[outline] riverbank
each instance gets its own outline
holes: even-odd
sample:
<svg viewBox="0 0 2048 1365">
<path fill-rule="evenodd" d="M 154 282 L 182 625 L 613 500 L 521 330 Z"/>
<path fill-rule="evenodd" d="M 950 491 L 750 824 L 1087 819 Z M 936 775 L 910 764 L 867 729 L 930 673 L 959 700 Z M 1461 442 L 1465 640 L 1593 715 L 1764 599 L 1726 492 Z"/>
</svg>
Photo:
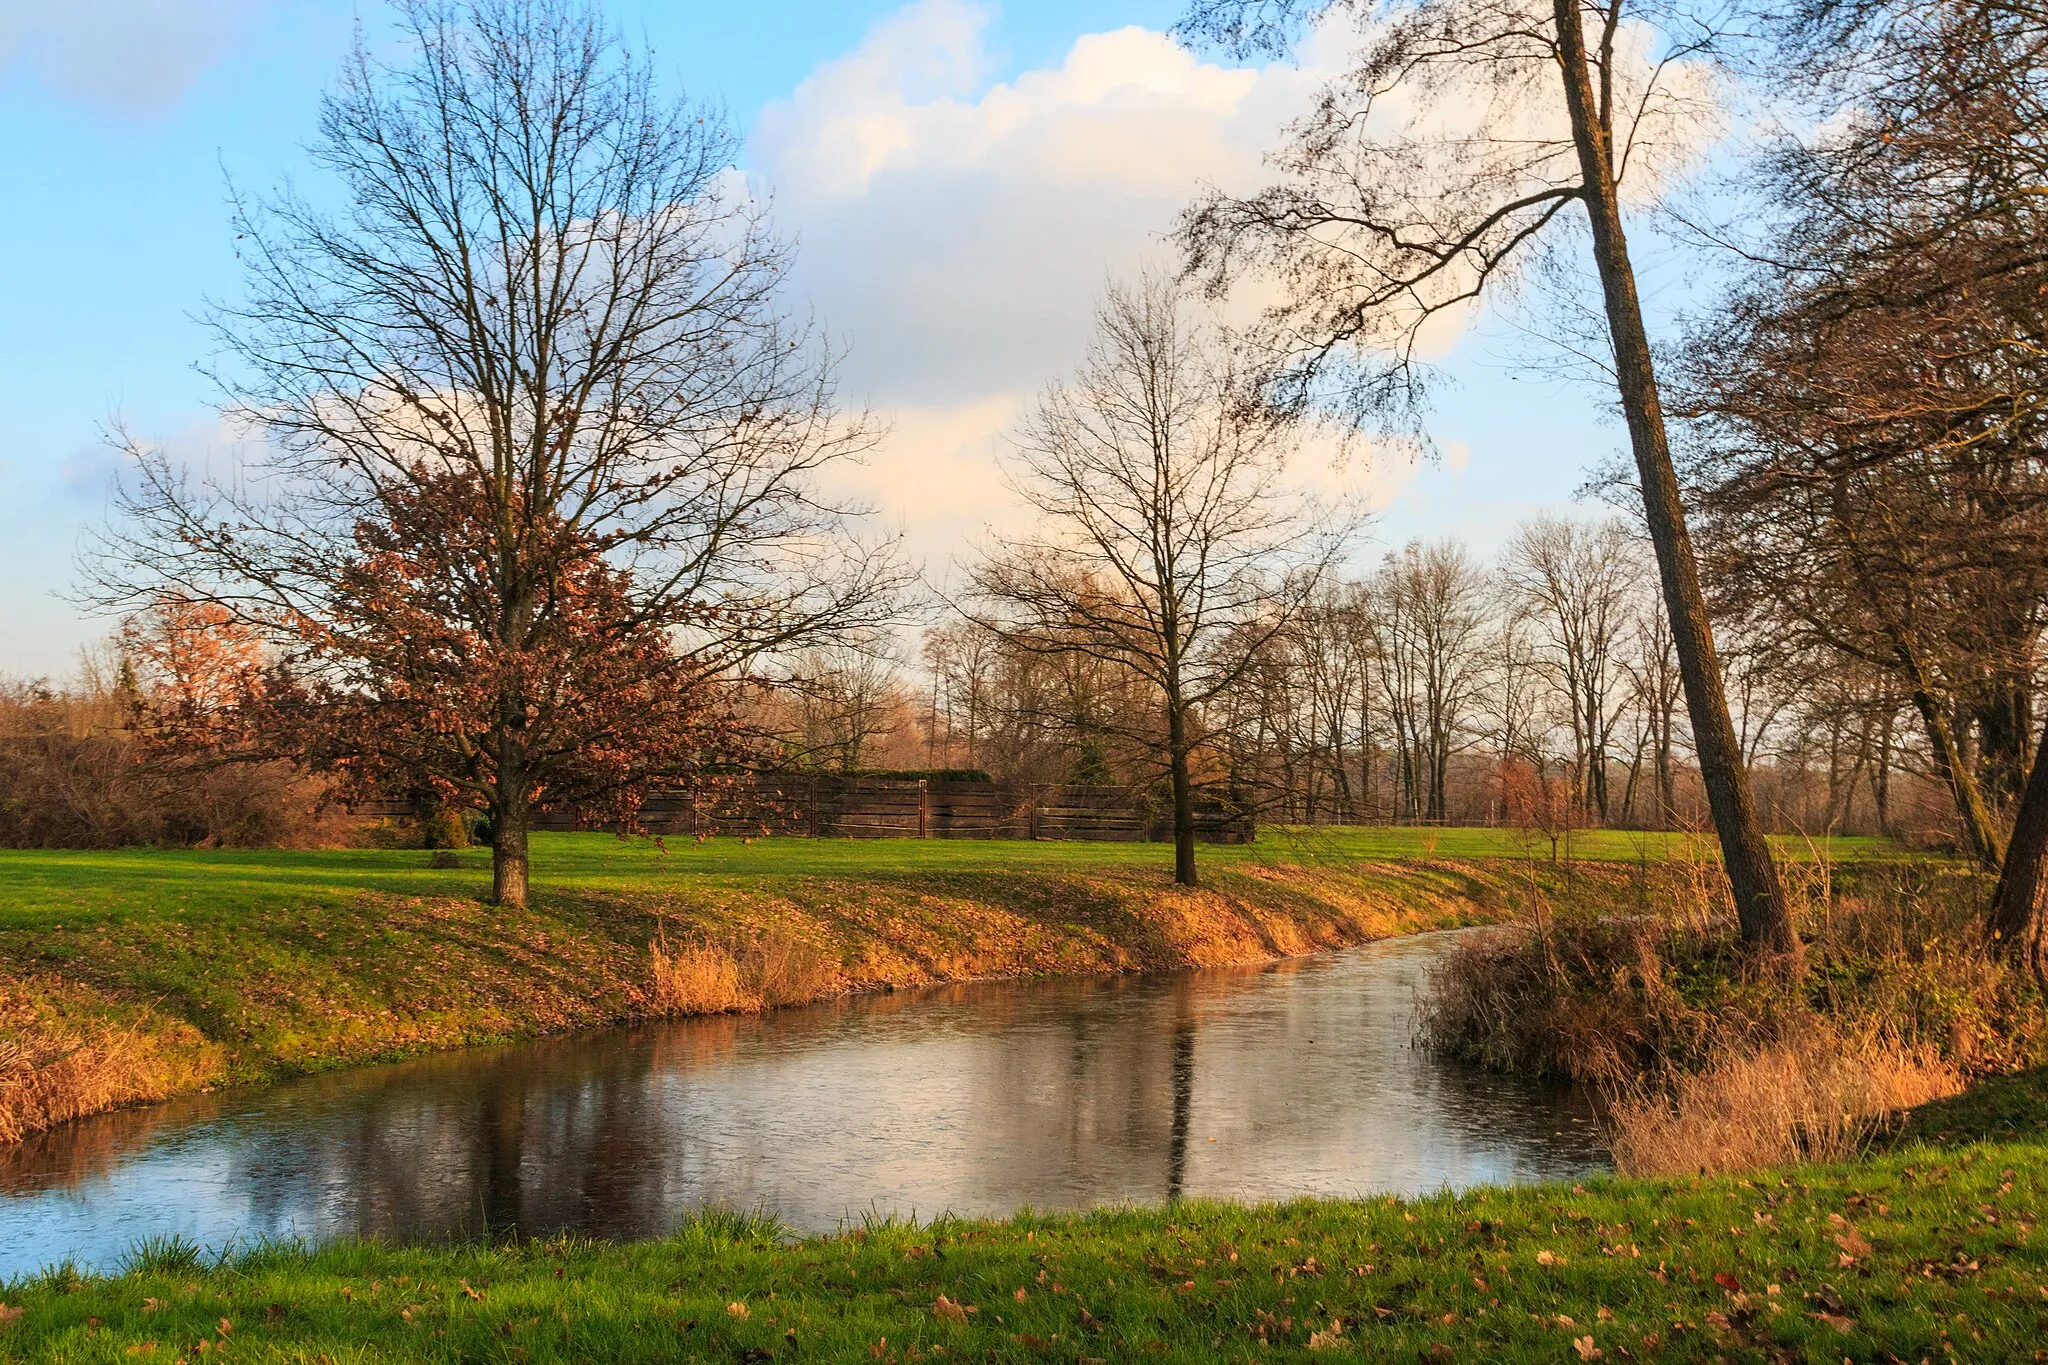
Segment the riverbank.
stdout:
<svg viewBox="0 0 2048 1365">
<path fill-rule="evenodd" d="M 1855 1161 L 1701 1180 L 1590 1179 L 1579 1185 L 1486 1189 L 1411 1201 L 1303 1202 L 1257 1209 L 1205 1203 L 1057 1218 L 883 1226 L 787 1244 L 762 1220 L 712 1216 L 663 1241 L 620 1245 L 562 1242 L 407 1249 L 360 1246 L 252 1249 L 215 1266 L 176 1242 L 139 1250 L 129 1273 L 99 1279 L 60 1268 L 0 1290 L 0 1360 L 197 1361 L 226 1345 L 234 1357 L 303 1361 L 592 1360 L 1247 1360 L 1320 1355 L 1432 1360 L 2039 1360 L 2048 1305 L 2048 1247 L 2037 1227 L 2048 1192 L 2048 1076 L 2037 1070 L 1916 1113 L 1889 1146 Z"/>
<path fill-rule="evenodd" d="M 1275 832 L 1254 846 L 1203 850 L 1203 890 L 1172 887 L 1169 849 L 1152 845 L 899 841 L 721 840 L 663 847 L 594 834 L 538 836 L 532 906 L 515 912 L 486 904 L 488 850 L 464 850 L 445 868 L 417 850 L 0 852 L 0 1140 L 74 1117 L 196 1090 L 698 1010 L 793 1003 L 849 992 L 965 980 L 1246 963 L 1506 917 L 1536 895 L 1618 906 L 1639 902 L 1666 852 L 1605 835 L 1593 846 L 1607 860 L 1562 867 L 1543 859 L 1436 855 L 1435 846 L 1504 850 L 1496 831 Z"/>
</svg>

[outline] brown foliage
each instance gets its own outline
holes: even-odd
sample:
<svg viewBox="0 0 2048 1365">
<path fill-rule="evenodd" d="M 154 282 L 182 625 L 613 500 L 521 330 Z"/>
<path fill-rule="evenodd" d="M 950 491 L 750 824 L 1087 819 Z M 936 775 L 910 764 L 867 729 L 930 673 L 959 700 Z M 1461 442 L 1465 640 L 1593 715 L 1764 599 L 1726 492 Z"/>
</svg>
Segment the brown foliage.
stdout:
<svg viewBox="0 0 2048 1365">
<path fill-rule="evenodd" d="M 148 733 L 137 709 L 147 703 L 88 685 L 61 691 L 38 683 L 0 687 L 0 846 L 98 848 L 143 845 L 230 847 L 308 847 L 344 841 L 354 823 L 325 804 L 326 786 L 281 762 L 220 762 L 218 753 L 166 748 Z"/>
</svg>

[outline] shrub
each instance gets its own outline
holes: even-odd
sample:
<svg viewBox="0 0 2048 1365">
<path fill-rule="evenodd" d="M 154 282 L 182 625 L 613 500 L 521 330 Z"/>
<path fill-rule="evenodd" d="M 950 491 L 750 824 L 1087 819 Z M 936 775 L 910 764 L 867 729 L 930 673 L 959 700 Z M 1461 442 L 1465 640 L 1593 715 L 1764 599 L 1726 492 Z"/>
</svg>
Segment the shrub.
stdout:
<svg viewBox="0 0 2048 1365">
<path fill-rule="evenodd" d="M 1721 891 L 1708 880 L 1667 879 L 1641 914 L 1616 918 L 1549 908 L 1532 923 L 1479 933 L 1456 947 L 1435 970 L 1422 1001 L 1421 1034 L 1428 1045 L 1493 1069 L 1588 1082 L 1606 1099 L 1617 1162 L 1635 1171 L 1718 1169 L 1841 1153 L 1890 1110 L 1954 1092 L 1973 1076 L 2015 1069 L 2039 1059 L 2048 1040 L 2041 993 L 2030 977 L 2009 971 L 1987 953 L 1980 928 L 1985 883 L 1967 868 L 1908 865 L 1863 869 L 1843 885 L 1825 865 L 1803 871 L 1791 890 L 1807 946 L 1807 971 L 1795 981 L 1758 971 L 1739 948 Z"/>
<path fill-rule="evenodd" d="M 36 683 L 0 687 L 0 846 L 94 848 L 130 846 L 305 847 L 343 842 L 353 821 L 324 803 L 325 785 L 280 762 L 211 763 L 204 754 L 171 756 L 146 751 L 130 731 L 120 697 L 100 691 L 59 692 Z"/>
</svg>

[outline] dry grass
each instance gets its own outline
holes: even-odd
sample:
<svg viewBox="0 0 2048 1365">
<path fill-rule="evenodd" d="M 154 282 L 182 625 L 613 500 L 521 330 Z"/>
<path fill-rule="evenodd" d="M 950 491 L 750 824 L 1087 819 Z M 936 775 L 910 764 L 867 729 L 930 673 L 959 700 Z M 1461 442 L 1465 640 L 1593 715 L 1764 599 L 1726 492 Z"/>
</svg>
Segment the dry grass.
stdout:
<svg viewBox="0 0 2048 1365">
<path fill-rule="evenodd" d="M 653 1003 L 659 1013 L 673 1016 L 745 1012 L 814 1001 L 847 988 L 839 963 L 816 945 L 788 933 L 767 933 L 743 944 L 699 943 L 670 948 L 663 938 L 650 948 Z"/>
<path fill-rule="evenodd" d="M 0 1034 L 0 1143 L 8 1143 L 87 1114 L 164 1097 L 163 1077 L 150 1062 L 152 1051 L 140 1034 L 105 1026 L 88 1035 L 66 1034 L 29 1023 L 13 1025 Z"/>
<path fill-rule="evenodd" d="M 1887 1114 L 1960 1093 L 1967 1082 L 1961 1070 L 1926 1048 L 1906 1049 L 1874 1038 L 1850 1043 L 1822 1031 L 1752 1051 L 1723 1053 L 1702 1071 L 1676 1074 L 1665 1087 L 1639 1086 L 1609 1104 L 1610 1146 L 1618 1168 L 1630 1175 L 1712 1174 L 1809 1161 L 1835 1161 L 1854 1156 Z"/>
<path fill-rule="evenodd" d="M 1762 970 L 1738 948 L 1722 885 L 1681 868 L 1635 915 L 1544 914 L 1462 944 L 1439 967 L 1423 1000 L 1421 1032 L 1430 1045 L 1498 1070 L 1559 1076 L 1592 1085 L 1609 1104 L 1612 1149 L 1622 1170 L 1640 1174 L 1732 1170 L 1802 1160 L 1833 1160 L 1854 1151 L 1888 1112 L 1957 1093 L 1973 1078 L 2034 1065 L 2048 1048 L 2048 1009 L 2037 986 L 1989 957 L 1980 928 L 1984 887 L 1973 872 L 1924 865 L 1865 870 L 1845 879 L 1819 861 L 1786 877 L 1807 949 L 1806 973 L 1795 980 Z"/>
</svg>

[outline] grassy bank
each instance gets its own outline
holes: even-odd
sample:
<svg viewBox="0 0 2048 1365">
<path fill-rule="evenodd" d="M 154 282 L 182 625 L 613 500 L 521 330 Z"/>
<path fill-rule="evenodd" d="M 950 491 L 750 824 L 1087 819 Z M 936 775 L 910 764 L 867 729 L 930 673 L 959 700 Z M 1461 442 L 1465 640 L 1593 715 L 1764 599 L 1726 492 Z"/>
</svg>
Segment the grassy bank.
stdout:
<svg viewBox="0 0 2048 1365">
<path fill-rule="evenodd" d="M 589 834 L 537 838 L 533 905 L 516 913 L 486 904 L 488 850 L 468 850 L 440 869 L 419 850 L 0 852 L 0 1141 L 83 1113 L 194 1089 L 711 1007 L 792 1002 L 852 990 L 977 978 L 1150 969 L 1252 961 L 1501 917 L 1539 893 L 1606 907 L 1638 904 L 1680 840 L 1613 834 L 1584 837 L 1575 869 L 1528 857 L 1520 836 L 1496 831 L 1349 830 L 1296 834 L 1278 830 L 1252 846 L 1203 850 L 1204 889 L 1183 893 L 1170 885 L 1170 849 L 1157 845 L 931 841 L 722 840 L 661 846 Z M 657 979 L 657 952 L 673 969 Z"/>
<path fill-rule="evenodd" d="M 1417 1360 L 2039 1360 L 2048 1324 L 2048 1243 L 2036 1227 L 2048 1195 L 2048 1085 L 2038 1071 L 1915 1115 L 1895 1147 L 1855 1161 L 1703 1180 L 1600 1180 L 1402 1201 L 1306 1202 L 1270 1208 L 1194 1205 L 1063 1218 L 882 1227 L 787 1245 L 756 1221 L 713 1217 L 667 1241 L 630 1245 L 558 1243 L 425 1249 L 260 1249 L 211 1265 L 180 1245 L 144 1248 L 126 1275 L 88 1279 L 62 1269 L 0 1289 L 0 1361 L 198 1361 L 223 1350 L 229 1359 L 318 1362 L 674 1360 L 1241 1360 L 1309 1357 Z"/>
</svg>

